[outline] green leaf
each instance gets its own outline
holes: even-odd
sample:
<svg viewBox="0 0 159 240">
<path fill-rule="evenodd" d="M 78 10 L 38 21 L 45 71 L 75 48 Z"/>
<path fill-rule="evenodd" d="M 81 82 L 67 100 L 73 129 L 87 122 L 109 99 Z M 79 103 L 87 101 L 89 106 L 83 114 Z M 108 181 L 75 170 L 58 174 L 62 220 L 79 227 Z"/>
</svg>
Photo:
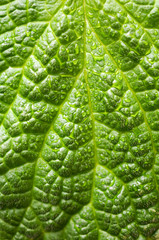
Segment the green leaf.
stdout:
<svg viewBox="0 0 159 240">
<path fill-rule="evenodd" d="M 0 190 L 0 240 L 142 240 L 159 239 L 159 83 L 159 0 L 149 0 L 9 0 L 0 0 Z"/>
</svg>

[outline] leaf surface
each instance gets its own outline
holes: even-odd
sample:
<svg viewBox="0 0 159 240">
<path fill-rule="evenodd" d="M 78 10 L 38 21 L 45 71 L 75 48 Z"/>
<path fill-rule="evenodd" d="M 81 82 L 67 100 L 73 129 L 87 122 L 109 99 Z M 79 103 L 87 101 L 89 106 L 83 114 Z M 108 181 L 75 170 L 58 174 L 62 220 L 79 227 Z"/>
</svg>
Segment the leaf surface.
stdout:
<svg viewBox="0 0 159 240">
<path fill-rule="evenodd" d="M 0 0 L 0 240 L 138 240 L 159 239 L 159 91 L 159 0 L 149 0 L 9 0 Z"/>
</svg>

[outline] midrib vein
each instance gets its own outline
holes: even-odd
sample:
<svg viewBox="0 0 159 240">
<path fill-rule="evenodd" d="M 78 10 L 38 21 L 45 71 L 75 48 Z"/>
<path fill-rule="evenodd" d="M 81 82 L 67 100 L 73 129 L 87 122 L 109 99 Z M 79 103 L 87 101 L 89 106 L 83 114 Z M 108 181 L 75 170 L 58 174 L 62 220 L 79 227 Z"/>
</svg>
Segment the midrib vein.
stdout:
<svg viewBox="0 0 159 240">
<path fill-rule="evenodd" d="M 92 207 L 93 212 L 95 219 L 94 219 L 96 223 L 97 229 L 100 230 L 99 224 L 98 223 L 96 219 L 96 215 L 94 206 L 93 205 L 93 195 L 95 187 L 95 183 L 96 169 L 99 163 L 98 162 L 97 152 L 97 148 L 95 132 L 95 121 L 96 121 L 94 117 L 92 104 L 91 102 L 91 98 L 90 89 L 88 81 L 87 74 L 86 63 L 87 65 L 86 58 L 86 35 L 87 23 L 94 33 L 97 39 L 104 48 L 105 52 L 109 55 L 110 55 L 105 47 L 97 35 L 87 19 L 86 14 L 86 7 L 85 0 L 84 1 L 84 15 L 85 19 L 84 24 L 85 22 L 84 33 L 84 71 L 84 75 L 86 83 L 88 95 L 90 111 L 92 120 L 93 141 L 94 145 L 94 151 L 95 155 L 94 157 L 95 163 L 94 168 L 93 181 L 91 195 L 90 203 Z M 136 211 L 129 192 L 127 188 L 127 185 L 120 179 L 119 179 L 121 182 L 126 188 L 127 189 L 129 198 L 130 198 L 131 204 L 133 207 L 135 213 Z M 109 169 L 105 166 L 101 166 L 104 168 L 109 172 L 115 177 L 118 179 L 118 178 L 113 171 Z M 114 60 L 115 59 L 112 59 L 114 64 L 118 67 Z M 110 57 L 112 58 L 111 55 Z M 99 239 L 99 234 L 98 237 Z"/>
<path fill-rule="evenodd" d="M 91 192 L 91 196 L 90 203 L 92 207 L 93 214 L 97 229 L 99 230 L 99 226 L 97 220 L 96 221 L 96 216 L 95 209 L 93 205 L 93 196 L 95 185 L 96 168 L 98 164 L 97 152 L 97 148 L 95 136 L 95 120 L 93 112 L 93 109 L 91 101 L 91 96 L 90 89 L 87 76 L 87 71 L 86 64 L 87 66 L 86 53 L 87 52 L 86 45 L 86 35 L 87 25 L 86 8 L 86 0 L 83 0 L 84 10 L 84 69 L 83 67 L 84 72 L 84 76 L 86 84 L 88 95 L 88 99 L 89 103 L 90 113 L 92 121 L 92 134 L 93 138 L 92 138 L 94 146 L 94 161 L 93 178 L 93 182 Z M 98 233 L 98 237 L 99 239 L 99 235 Z"/>
</svg>

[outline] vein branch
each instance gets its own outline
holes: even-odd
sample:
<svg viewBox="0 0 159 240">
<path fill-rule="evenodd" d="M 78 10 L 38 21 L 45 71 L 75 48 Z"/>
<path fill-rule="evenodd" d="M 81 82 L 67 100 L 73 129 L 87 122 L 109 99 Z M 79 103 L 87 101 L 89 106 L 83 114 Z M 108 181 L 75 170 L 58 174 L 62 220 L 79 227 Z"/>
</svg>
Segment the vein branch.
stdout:
<svg viewBox="0 0 159 240">
<path fill-rule="evenodd" d="M 152 45 L 155 46 L 156 49 L 156 47 L 149 32 L 145 29 L 141 23 L 136 19 L 135 18 L 133 15 L 133 14 L 130 13 L 125 6 L 122 5 L 119 1 L 120 0 L 115 0 L 126 13 L 140 26 L 148 37 Z"/>
<path fill-rule="evenodd" d="M 152 149 L 154 153 L 154 160 L 155 162 L 155 157 L 157 153 L 157 152 L 154 142 L 153 138 L 152 131 L 147 120 L 146 113 L 143 108 L 135 92 L 131 87 L 124 73 L 119 67 L 117 63 L 113 57 L 107 49 L 105 45 L 104 45 L 102 41 L 98 36 L 90 22 L 88 21 L 91 28 L 95 35 L 97 39 L 103 47 L 106 53 L 110 58 L 116 67 L 117 69 L 121 74 L 128 88 L 132 93 L 135 99 L 139 106 L 144 118 L 144 121 L 147 127 L 148 131 L 149 132 L 152 145 Z M 154 163 L 152 169 L 154 177 L 156 184 L 156 188 L 159 193 L 159 191 L 157 181 L 157 180 L 154 169 Z"/>
</svg>

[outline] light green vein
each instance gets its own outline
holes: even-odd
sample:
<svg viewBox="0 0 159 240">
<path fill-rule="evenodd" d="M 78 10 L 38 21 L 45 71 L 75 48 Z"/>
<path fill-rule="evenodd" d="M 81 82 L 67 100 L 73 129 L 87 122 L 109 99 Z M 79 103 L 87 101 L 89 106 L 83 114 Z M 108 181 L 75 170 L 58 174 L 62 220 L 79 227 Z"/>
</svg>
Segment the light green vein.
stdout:
<svg viewBox="0 0 159 240">
<path fill-rule="evenodd" d="M 34 185 L 36 173 L 37 163 L 40 156 L 41 158 L 41 154 L 46 141 L 48 135 L 52 126 L 56 120 L 58 115 L 59 115 L 60 112 L 62 107 L 66 100 L 66 99 L 65 99 L 59 108 L 59 109 L 55 117 L 52 122 L 51 121 L 50 127 L 47 131 L 45 135 L 41 149 L 40 153 L 39 151 L 39 156 L 37 158 L 35 162 L 34 171 L 34 175 L 33 180 L 32 189 L 30 190 L 32 195 L 32 198 L 30 203 L 25 210 L 21 220 L 16 228 L 15 233 L 12 237 L 12 240 L 16 234 L 17 233 L 22 222 L 24 218 L 28 208 L 30 207 L 33 199 L 33 195 Z M 76 82 L 78 78 L 81 73 L 81 71 L 77 76 L 73 86 L 67 95 L 67 97 L 65 98 L 68 98 L 69 94 L 72 90 L 73 89 Z M 10 110 L 13 105 L 15 101 L 16 100 L 14 100 L 11 105 L 8 111 L 7 112 Z M 36 43 L 32 51 L 32 54 L 34 50 L 37 44 L 38 43 Z M 58 8 L 58 10 L 63 6 L 64 2 L 63 0 L 63 4 Z M 24 65 L 23 67 L 23 72 L 24 70 Z M 4 118 L 2 122 L 3 124 L 3 122 L 5 118 Z M 50 22 L 52 20 L 51 18 Z M 45 32 L 44 30 L 43 34 Z M 45 31 L 47 28 L 46 26 L 46 28 Z M 20 87 L 20 82 L 19 85 Z"/>
<path fill-rule="evenodd" d="M 154 158 L 154 163 L 152 169 L 154 177 L 156 184 L 156 188 L 158 192 L 159 195 L 159 189 L 156 176 L 154 168 L 155 160 L 155 159 L 157 152 L 154 142 L 151 128 L 150 127 L 147 120 L 146 113 L 143 108 L 137 96 L 136 95 L 135 91 L 132 89 L 127 79 L 121 70 L 120 70 L 123 76 L 128 87 L 132 93 L 138 103 L 141 110 L 143 114 L 145 123 L 146 123 L 146 125 L 150 135 L 152 146 L 155 157 Z M 121 6 L 121 8 L 125 10 L 128 15 L 130 15 L 130 16 L 144 31 L 148 36 L 149 39 L 152 45 L 156 47 L 154 44 L 150 34 L 149 34 L 141 24 L 141 23 L 138 22 L 131 13 L 127 10 L 125 6 L 124 7 L 121 3 L 120 4 L 118 0 L 114 0 Z M 117 64 L 114 59 L 114 62 L 118 68 L 119 69 L 118 65 Z"/>
<path fill-rule="evenodd" d="M 87 65 L 86 60 L 86 33 L 87 25 L 86 8 L 86 4 L 85 0 L 83 0 L 84 10 L 84 75 L 86 83 L 88 95 L 89 104 L 90 112 L 92 120 L 92 132 L 94 147 L 94 159 L 95 163 L 93 171 L 93 181 L 91 193 L 91 197 L 90 201 L 92 208 L 93 213 L 96 226 L 98 230 L 98 239 L 99 237 L 99 227 L 98 222 L 96 218 L 96 215 L 95 210 L 93 204 L 93 196 L 94 192 L 95 184 L 96 168 L 98 164 L 97 153 L 97 149 L 95 137 L 95 120 L 94 116 L 93 111 L 91 100 L 91 95 L 88 80 L 87 76 L 87 72 L 86 65 Z"/>
</svg>

